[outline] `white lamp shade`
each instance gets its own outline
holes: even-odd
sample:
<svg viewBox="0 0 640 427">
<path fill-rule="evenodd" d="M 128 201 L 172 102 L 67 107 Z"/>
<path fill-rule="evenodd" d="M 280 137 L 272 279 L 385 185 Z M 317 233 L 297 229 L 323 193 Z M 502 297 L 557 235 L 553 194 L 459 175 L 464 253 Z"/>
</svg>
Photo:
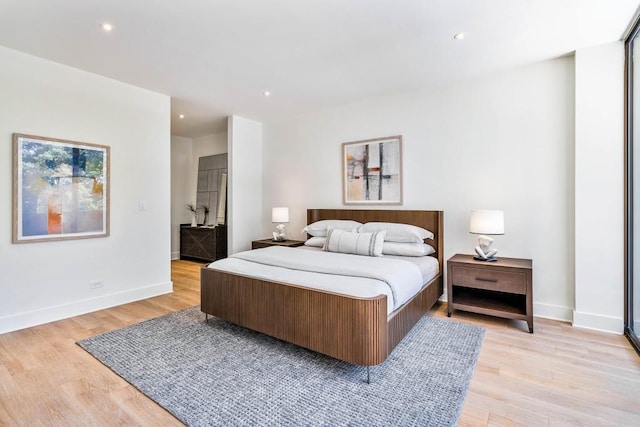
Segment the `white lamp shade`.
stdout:
<svg viewBox="0 0 640 427">
<path fill-rule="evenodd" d="M 288 223 L 289 221 L 289 212 L 288 207 L 276 207 L 272 208 L 272 222 L 275 223 Z"/>
<path fill-rule="evenodd" d="M 504 234 L 504 212 L 496 210 L 472 210 L 470 218 L 470 233 L 488 235 L 499 235 Z"/>
</svg>

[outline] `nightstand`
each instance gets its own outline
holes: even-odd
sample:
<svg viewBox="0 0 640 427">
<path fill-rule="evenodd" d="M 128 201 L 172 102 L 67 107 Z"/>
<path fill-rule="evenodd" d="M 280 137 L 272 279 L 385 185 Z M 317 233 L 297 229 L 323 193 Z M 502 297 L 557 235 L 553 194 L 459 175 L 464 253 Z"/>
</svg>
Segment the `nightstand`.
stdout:
<svg viewBox="0 0 640 427">
<path fill-rule="evenodd" d="M 459 310 L 495 316 L 504 318 L 526 320 L 530 333 L 533 333 L 532 272 L 532 260 L 528 259 L 509 258 L 501 257 L 495 262 L 486 262 L 474 260 L 472 255 L 466 255 L 456 254 L 447 261 L 447 291 L 448 305 L 447 314 L 449 318 L 454 310 Z"/>
<path fill-rule="evenodd" d="M 274 241 L 271 239 L 265 239 L 261 240 L 252 241 L 251 249 L 257 249 L 272 246 L 296 247 L 304 245 L 304 241 L 293 240 L 279 241 Z"/>
</svg>

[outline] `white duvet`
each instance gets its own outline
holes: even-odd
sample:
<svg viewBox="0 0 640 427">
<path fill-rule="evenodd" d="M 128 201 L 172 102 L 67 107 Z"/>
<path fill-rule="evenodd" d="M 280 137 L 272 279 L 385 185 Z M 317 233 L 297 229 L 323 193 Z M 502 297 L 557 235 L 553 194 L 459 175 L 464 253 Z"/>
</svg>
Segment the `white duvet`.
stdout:
<svg viewBox="0 0 640 427">
<path fill-rule="evenodd" d="M 209 268 L 273 281 L 277 281 L 360 297 L 374 297 L 382 294 L 387 295 L 388 313 L 400 307 L 419 291 L 423 285 L 423 275 L 419 267 L 414 263 L 397 258 L 373 257 L 273 246 L 266 248 L 237 253 L 228 258 L 210 263 Z"/>
</svg>

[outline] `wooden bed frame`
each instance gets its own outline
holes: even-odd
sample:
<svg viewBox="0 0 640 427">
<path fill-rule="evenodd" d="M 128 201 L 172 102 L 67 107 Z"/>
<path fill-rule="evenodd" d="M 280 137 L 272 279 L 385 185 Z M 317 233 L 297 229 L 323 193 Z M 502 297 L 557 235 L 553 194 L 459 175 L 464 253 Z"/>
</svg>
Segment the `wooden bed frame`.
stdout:
<svg viewBox="0 0 640 427">
<path fill-rule="evenodd" d="M 307 223 L 328 219 L 350 219 L 361 222 L 390 222 L 410 224 L 426 228 L 434 233 L 434 240 L 425 240 L 437 250 L 434 255 L 439 261 L 439 274 L 424 286 L 420 292 L 400 308 L 387 316 L 387 295 L 368 298 L 360 298 L 278 282 L 273 282 L 224 272 L 203 267 L 201 271 L 201 309 L 204 313 L 350 363 L 365 366 L 377 365 L 383 362 L 402 339 L 422 316 L 426 313 L 443 293 L 443 211 L 391 210 L 355 210 L 309 209 L 307 213 Z"/>
</svg>

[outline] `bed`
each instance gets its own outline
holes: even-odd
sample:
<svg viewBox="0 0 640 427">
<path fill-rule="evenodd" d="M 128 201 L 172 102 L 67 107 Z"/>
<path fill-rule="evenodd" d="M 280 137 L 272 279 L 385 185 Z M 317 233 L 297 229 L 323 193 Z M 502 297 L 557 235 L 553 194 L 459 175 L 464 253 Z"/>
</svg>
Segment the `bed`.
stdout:
<svg viewBox="0 0 640 427">
<path fill-rule="evenodd" d="M 420 288 L 417 294 L 389 314 L 386 294 L 370 297 L 356 297 L 330 291 L 309 288 L 303 283 L 293 284 L 253 277 L 241 273 L 216 270 L 215 264 L 201 268 L 201 309 L 204 313 L 350 363 L 368 367 L 382 363 L 421 317 L 428 311 L 443 293 L 443 211 L 308 209 L 307 214 L 307 225 L 325 219 L 354 220 L 362 223 L 373 222 L 390 222 L 414 225 L 431 231 L 434 239 L 424 240 L 435 249 L 434 257 L 438 264 L 437 274 Z M 292 247 L 291 251 L 304 250 Z"/>
</svg>

